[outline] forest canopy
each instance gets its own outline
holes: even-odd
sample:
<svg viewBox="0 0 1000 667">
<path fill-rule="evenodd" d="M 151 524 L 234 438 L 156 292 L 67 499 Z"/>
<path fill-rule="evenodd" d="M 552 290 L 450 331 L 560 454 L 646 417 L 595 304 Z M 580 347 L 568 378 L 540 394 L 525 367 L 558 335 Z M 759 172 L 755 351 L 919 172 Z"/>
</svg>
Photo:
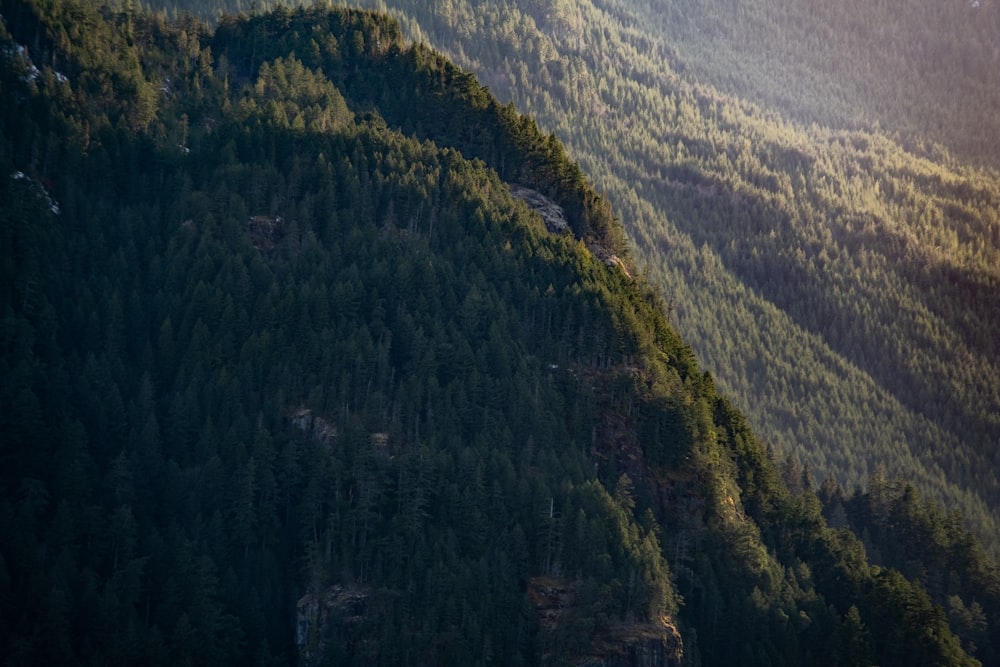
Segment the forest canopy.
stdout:
<svg viewBox="0 0 1000 667">
<path fill-rule="evenodd" d="M 4 4 L 0 41 L 0 271 L 0 532 L 0 640 L 11 664 L 372 664 L 570 664 L 649 651 L 688 664 L 975 664 L 995 657 L 998 604 L 995 566 L 960 519 L 887 482 L 874 502 L 874 525 L 937 535 L 955 576 L 922 580 L 885 548 L 876 566 L 845 521 L 866 521 L 865 501 L 830 487 L 820 500 L 793 461 L 780 469 L 669 322 L 661 293 L 636 272 L 613 209 L 558 140 L 434 50 L 405 40 L 399 23 L 384 14 L 323 6 L 226 17 L 216 24 L 70 0 L 17 0 Z M 528 187 L 563 210 L 569 230 L 555 232 L 510 186 Z M 908 553 L 929 566 L 943 551 Z"/>
<path fill-rule="evenodd" d="M 820 10 L 801 0 L 775 0 L 742 7 L 730 2 L 647 4 L 634 2 L 454 3 L 381 2 L 357 3 L 395 16 L 407 37 L 430 44 L 476 75 L 496 96 L 530 113 L 544 133 L 553 133 L 596 184 L 625 231 L 632 260 L 664 293 L 674 325 L 758 432 L 776 451 L 847 488 L 863 490 L 878 465 L 914 482 L 924 494 L 963 513 L 995 553 L 1000 533 L 1000 482 L 995 475 L 1000 434 L 1000 351 L 989 333 L 997 328 L 1000 251 L 1000 175 L 997 168 L 994 62 L 1000 14 L 992 3 L 918 1 L 902 13 L 893 5 L 849 2 Z M 155 2 L 170 13 L 188 9 L 214 21 L 225 11 L 253 12 L 253 8 L 228 2 Z M 391 123 L 442 142 L 434 126 L 410 127 L 404 117 Z"/>
</svg>

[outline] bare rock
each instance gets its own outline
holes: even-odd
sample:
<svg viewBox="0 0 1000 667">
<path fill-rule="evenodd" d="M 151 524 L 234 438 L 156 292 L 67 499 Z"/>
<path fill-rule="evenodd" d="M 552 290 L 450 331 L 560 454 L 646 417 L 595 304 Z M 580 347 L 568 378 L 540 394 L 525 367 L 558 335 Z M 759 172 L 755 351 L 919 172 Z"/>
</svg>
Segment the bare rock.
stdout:
<svg viewBox="0 0 1000 667">
<path fill-rule="evenodd" d="M 555 202 L 539 192 L 532 189 L 517 185 L 510 185 L 509 189 L 512 196 L 525 202 L 528 206 L 542 217 L 548 230 L 553 233 L 564 233 L 569 231 L 569 225 L 563 208 Z"/>
</svg>

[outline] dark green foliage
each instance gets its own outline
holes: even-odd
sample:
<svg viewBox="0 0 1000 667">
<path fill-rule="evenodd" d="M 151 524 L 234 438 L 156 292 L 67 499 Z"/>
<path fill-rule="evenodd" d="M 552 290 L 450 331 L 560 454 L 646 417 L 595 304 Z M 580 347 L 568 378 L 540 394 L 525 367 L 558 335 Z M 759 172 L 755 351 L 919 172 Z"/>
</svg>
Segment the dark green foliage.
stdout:
<svg viewBox="0 0 1000 667">
<path fill-rule="evenodd" d="M 632 253 L 668 295 L 677 328 L 761 435 L 781 452 L 850 487 L 861 486 L 878 463 L 913 480 L 924 493 L 962 512 L 993 551 L 997 550 L 1000 491 L 996 442 L 1000 439 L 1000 360 L 992 331 L 997 329 L 1000 233 L 998 224 L 997 125 L 993 68 L 998 7 L 922 0 L 904 13 L 891 3 L 849 3 L 817 9 L 807 2 L 769 0 L 750 7 L 727 1 L 659 3 L 625 2 L 529 4 L 487 1 L 449 3 L 446 7 L 398 0 L 363 4 L 398 14 L 407 34 L 432 44 L 478 76 L 499 98 L 512 100 L 555 134 L 607 194 L 635 245 Z M 751 101 L 779 101 L 787 116 Z M 969 167 L 956 155 L 987 163 L 987 168 Z M 823 127 L 793 123 L 793 119 L 825 120 Z M 747 93 L 749 101 L 725 92 Z"/>
<path fill-rule="evenodd" d="M 403 42 L 398 24 L 384 16 L 344 9 L 287 10 L 222 20 L 218 28 L 127 10 L 118 13 L 67 0 L 12 5 L 1 35 L 0 253 L 0 433 L 0 643 L 10 664 L 292 664 L 323 653 L 329 664 L 570 664 L 609 649 L 610 638 L 678 623 L 692 663 L 907 664 L 917 651 L 924 661 L 962 665 L 968 660 L 945 621 L 974 637 L 986 612 L 966 599 L 935 607 L 921 588 L 891 571 L 870 569 L 858 538 L 826 527 L 812 492 L 791 493 L 748 428 L 669 324 L 654 289 L 594 255 L 621 248 L 611 212 L 558 143 L 431 50 Z M 555 234 L 507 189 L 512 180 L 538 188 L 565 206 L 576 234 Z M 547 626 L 529 592 L 538 579 L 560 582 L 575 600 L 556 627 Z M 90 28 L 98 41 L 60 39 L 72 21 Z M 331 600 L 320 628 L 307 610 L 315 599 Z M 31 41 L 30 62 L 15 48 Z"/>
<path fill-rule="evenodd" d="M 33 53 L 40 63 L 66 62 L 67 81 L 56 80 L 49 64 L 40 79 L 24 80 L 31 65 L 13 47 L 37 32 L 59 32 L 61 20 L 24 4 L 5 39 L 4 96 L 4 145 L 4 408 L 3 530 L 17 537 L 3 549 L 3 640 L 12 662 L 159 662 L 172 664 L 291 660 L 295 598 L 337 580 L 373 588 L 393 603 L 352 630 L 354 659 L 365 660 L 368 637 L 379 637 L 381 660 L 465 664 L 485 649 L 504 665 L 529 659 L 534 621 L 522 611 L 527 577 L 566 569 L 561 526 L 543 546 L 536 538 L 550 527 L 537 510 L 547 502 L 558 508 L 595 489 L 587 457 L 596 409 L 580 424 L 572 416 L 556 361 L 584 371 L 592 358 L 616 366 L 630 350 L 607 347 L 621 304 L 604 286 L 611 272 L 570 239 L 552 237 L 493 173 L 450 150 L 404 138 L 373 117 L 359 125 L 332 81 L 288 50 L 258 63 L 250 77 L 217 64 L 235 53 L 212 55 L 196 22 L 172 26 L 148 15 L 104 16 L 68 3 L 63 9 L 89 18 L 112 45 L 126 31 L 145 80 L 161 83 L 156 121 L 137 125 L 116 114 L 143 94 L 111 75 L 105 88 L 83 85 L 81 72 L 101 67 L 56 40 Z M 631 582 L 631 600 L 604 610 L 606 620 L 646 620 L 677 609 L 656 536 L 639 533 L 633 515 L 596 512 L 595 521 L 608 523 L 612 570 Z M 333 11 L 324 17 L 356 22 L 354 43 L 333 30 L 319 35 L 348 44 L 377 43 L 384 18 Z M 44 169 L 31 156 L 48 131 L 53 163 L 79 165 L 79 170 Z M 590 337 L 572 312 L 584 298 L 592 312 Z M 574 575 L 596 583 L 610 573 L 574 563 Z M 450 103 L 458 110 L 468 94 L 485 95 L 472 81 Z M 372 65 L 361 47 L 342 56 L 350 63 Z M 310 415 L 303 433 L 290 418 L 304 408 Z M 80 92 L 60 100 L 61 86 Z M 538 145 L 558 146 L 536 134 Z"/>
<path fill-rule="evenodd" d="M 524 184 L 545 193 L 563 205 L 577 234 L 618 253 L 625 252 L 624 240 L 605 200 L 588 184 L 579 166 L 569 160 L 555 135 L 544 136 L 532 120 L 517 113 L 511 105 L 501 105 L 472 76 L 421 44 L 405 48 L 397 21 L 371 13 L 314 9 L 278 10 L 273 15 L 222 19 L 213 39 L 213 52 L 225 55 L 235 76 L 254 78 L 261 63 L 286 53 L 299 52 L 307 66 L 325 72 L 346 93 L 354 110 L 373 110 L 404 134 L 455 148 L 468 158 L 480 158 L 508 182 Z M 316 41 L 316 29 L 326 23 L 332 33 Z M 302 50 L 303 35 L 311 35 L 308 48 Z"/>
<path fill-rule="evenodd" d="M 826 515 L 836 515 L 864 539 L 866 549 L 874 562 L 897 570 L 926 589 L 931 601 L 943 609 L 952 628 L 960 638 L 966 651 L 986 664 L 997 664 L 999 639 L 997 625 L 991 621 L 1000 610 L 1000 574 L 995 563 L 965 526 L 961 516 L 956 513 L 946 514 L 936 503 L 925 501 L 910 483 L 887 480 L 880 470 L 870 481 L 867 492 L 847 496 L 832 482 L 825 483 L 821 493 Z"/>
<path fill-rule="evenodd" d="M 959 508 L 991 550 L 997 550 L 1000 491 L 995 444 L 1000 436 L 1000 362 L 992 331 L 997 330 L 1000 230 L 997 219 L 997 90 L 993 70 L 999 12 L 993 3 L 918 1 L 903 12 L 891 3 L 848 2 L 819 8 L 800 0 L 770 0 L 746 6 L 727 0 L 696 2 L 511 3 L 498 1 L 433 3 L 360 2 L 398 17 L 406 35 L 428 42 L 471 71 L 497 95 L 532 113 L 545 133 L 553 131 L 605 193 L 634 243 L 633 254 L 669 297 L 674 324 L 757 431 L 783 455 L 807 463 L 817 477 L 832 475 L 848 488 L 862 485 L 878 463 L 898 472 L 947 507 Z M 439 113 L 454 96 L 394 86 L 390 96 L 363 81 L 393 80 L 391 74 L 365 72 L 365 79 L 344 96 L 383 110 L 389 123 L 473 154 L 514 180 L 492 132 L 456 132 L 470 118 L 491 116 L 485 95 L 470 95 L 483 114 Z M 195 3 L 159 2 L 167 8 L 186 7 L 214 18 L 222 11 L 248 8 L 223 0 Z M 433 71 L 471 91 L 469 75 L 434 64 Z M 295 49 L 321 58 L 328 47 L 315 40 L 317 47 Z M 295 25 L 297 14 L 285 9 L 283 21 Z M 988 165 L 972 169 L 959 159 Z"/>
</svg>

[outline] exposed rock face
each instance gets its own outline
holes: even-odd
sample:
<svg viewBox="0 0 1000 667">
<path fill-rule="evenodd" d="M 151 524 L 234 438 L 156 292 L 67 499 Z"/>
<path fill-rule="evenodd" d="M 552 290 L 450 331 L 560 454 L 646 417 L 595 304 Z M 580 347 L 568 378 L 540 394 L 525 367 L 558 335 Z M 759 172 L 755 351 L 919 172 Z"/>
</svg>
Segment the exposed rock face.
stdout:
<svg viewBox="0 0 1000 667">
<path fill-rule="evenodd" d="M 643 624 L 627 625 L 616 629 L 605 639 L 595 640 L 593 654 L 582 658 L 576 665 L 583 667 L 679 667 L 684 664 L 683 657 L 683 644 L 679 632 L 669 619 L 665 617 L 656 622 Z"/>
<path fill-rule="evenodd" d="M 529 582 L 528 597 L 535 609 L 540 633 L 549 637 L 541 645 L 548 647 L 539 658 L 540 665 L 572 665 L 576 667 L 680 667 L 684 664 L 683 641 L 671 618 L 663 617 L 646 623 L 619 623 L 609 627 L 595 629 L 588 644 L 571 648 L 558 639 L 561 633 L 579 621 L 584 610 L 577 602 L 578 584 L 572 581 L 538 576 Z M 297 602 L 295 638 L 299 666 L 310 667 L 324 664 L 330 643 L 349 654 L 373 648 L 366 636 L 391 606 L 392 599 L 361 584 L 345 583 L 306 592 Z"/>
<path fill-rule="evenodd" d="M 564 209 L 556 203 L 535 190 L 517 185 L 510 185 L 509 189 L 512 196 L 523 201 L 533 210 L 539 213 L 543 219 L 548 230 L 553 233 L 563 233 L 569 231 L 569 225 L 566 219 Z"/>
<path fill-rule="evenodd" d="M 627 277 L 632 278 L 627 266 L 622 259 L 605 248 L 599 245 L 588 245 L 588 247 L 596 257 L 610 267 L 616 267 L 622 271 Z"/>
<path fill-rule="evenodd" d="M 58 203 L 51 196 L 46 188 L 40 183 L 34 181 L 22 171 L 16 171 L 11 174 L 11 180 L 19 181 L 31 187 L 35 195 L 46 203 L 47 206 L 53 215 L 61 215 L 61 209 Z"/>
<path fill-rule="evenodd" d="M 314 416 L 310 409 L 302 407 L 294 410 L 288 417 L 295 428 L 310 436 L 315 440 L 325 445 L 330 449 L 335 442 L 338 434 L 336 426 L 319 416 Z"/>
<path fill-rule="evenodd" d="M 517 185 L 509 185 L 509 189 L 512 196 L 523 201 L 533 210 L 540 214 L 544 221 L 549 232 L 554 233 L 565 233 L 570 231 L 569 223 L 566 218 L 564 209 L 555 202 L 539 192 L 532 189 Z M 610 267 L 618 267 L 627 277 L 632 278 L 625 262 L 619 257 L 600 245 L 591 243 L 587 246 L 596 257 Z"/>
<path fill-rule="evenodd" d="M 564 611 L 572 607 L 575 601 L 575 591 L 572 583 L 557 579 L 545 577 L 535 577 L 529 583 L 528 595 L 535 608 L 539 623 L 543 630 L 554 630 L 558 625 Z"/>
<path fill-rule="evenodd" d="M 334 585 L 317 592 L 308 592 L 300 598 L 297 604 L 296 631 L 296 645 L 299 656 L 299 664 L 307 667 L 323 664 L 329 623 L 334 622 L 345 625 L 357 625 L 368 611 L 370 592 L 367 588 L 352 584 L 347 585 Z"/>
<path fill-rule="evenodd" d="M 250 217 L 247 223 L 247 227 L 254 245 L 259 250 L 266 252 L 274 252 L 284 233 L 284 220 L 279 216 L 272 216 L 256 215 Z"/>
<path fill-rule="evenodd" d="M 684 664 L 683 642 L 679 632 L 669 617 L 662 617 L 650 623 L 622 623 L 609 628 L 595 630 L 589 646 L 574 651 L 572 656 L 551 654 L 541 655 L 541 665 L 570 664 L 579 667 L 679 667 Z M 528 596 L 535 608 L 541 632 L 558 636 L 561 624 L 573 624 L 583 610 L 576 605 L 576 586 L 573 582 L 546 577 L 536 577 L 529 582 Z M 545 642 L 551 645 L 559 642 Z"/>
</svg>

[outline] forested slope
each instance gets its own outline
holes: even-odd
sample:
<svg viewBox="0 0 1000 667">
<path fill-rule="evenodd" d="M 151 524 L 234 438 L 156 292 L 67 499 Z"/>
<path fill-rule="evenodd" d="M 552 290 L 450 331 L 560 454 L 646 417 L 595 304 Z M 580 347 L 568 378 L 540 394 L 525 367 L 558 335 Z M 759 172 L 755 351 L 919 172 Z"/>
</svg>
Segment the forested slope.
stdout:
<svg viewBox="0 0 1000 667">
<path fill-rule="evenodd" d="M 629 661 L 652 652 L 662 664 L 977 664 L 970 654 L 992 655 L 997 624 L 953 623 L 926 590 L 891 570 L 870 566 L 855 535 L 825 526 L 815 494 L 787 488 L 750 430 L 668 323 L 656 291 L 628 274 L 612 212 L 558 143 L 435 52 L 405 42 L 398 25 L 383 15 L 327 8 L 226 19 L 216 28 L 66 0 L 4 3 L 0 55 L 0 304 L 0 641 L 8 664 L 576 664 L 589 659 Z M 511 192 L 507 178 L 541 192 L 564 208 L 571 231 L 557 234 Z M 940 590 L 974 610 L 980 594 L 958 577 Z M 973 539 L 955 551 L 996 578 Z"/>
<path fill-rule="evenodd" d="M 1000 120 L 994 110 L 1000 105 L 1000 80 L 996 69 L 1000 55 L 1000 4 L 986 0 L 916 0 L 903 7 L 897 3 L 853 0 L 821 5 L 801 0 L 770 0 L 750 4 L 723 0 L 703 2 L 626 3 L 685 54 L 685 61 L 702 80 L 800 120 L 842 128 L 879 126 L 912 147 L 937 142 L 968 161 L 1000 167 Z"/>
<path fill-rule="evenodd" d="M 611 199 L 633 241 L 637 263 L 665 288 L 681 332 L 766 439 L 822 478 L 831 474 L 843 487 L 864 486 L 877 464 L 918 483 L 925 492 L 966 514 L 995 551 L 999 538 L 1000 353 L 995 340 L 1000 279 L 1000 175 L 963 166 L 934 144 L 938 140 L 975 159 L 992 154 L 992 106 L 979 98 L 997 93 L 987 61 L 996 7 L 922 7 L 913 13 L 880 6 L 826 8 L 828 26 L 792 1 L 725 10 L 716 3 L 653 5 L 634 3 L 452 3 L 445 6 L 379 2 L 399 15 L 408 36 L 431 41 L 557 134 Z M 924 17 L 934 14 L 938 28 L 920 59 L 894 58 L 875 67 L 873 35 L 844 27 L 862 16 L 885 11 L 906 20 L 866 22 L 882 29 L 894 54 L 922 43 Z M 739 91 L 771 105 L 795 95 L 795 118 L 862 127 L 878 121 L 906 141 L 901 145 L 878 133 L 798 127 L 768 110 L 719 91 Z M 215 15 L 231 3 L 165 3 Z M 833 36 L 820 49 L 811 48 L 819 24 Z M 948 86 L 928 86 L 915 67 L 935 68 L 933 79 Z M 968 35 L 960 29 L 971 14 L 979 17 Z M 787 51 L 781 58 L 759 53 L 763 49 Z M 734 62 L 749 63 L 753 73 L 739 72 Z M 768 17 L 739 23 L 749 13 Z M 934 59 L 943 48 L 953 56 Z"/>
<path fill-rule="evenodd" d="M 557 135 L 610 199 L 631 238 L 636 262 L 664 289 L 680 331 L 765 438 L 821 479 L 830 474 L 844 487 L 863 487 L 879 463 L 951 507 L 960 508 L 995 550 L 999 534 L 1000 353 L 992 333 L 998 327 L 1000 272 L 1000 178 L 997 173 L 963 165 L 923 134 L 899 144 L 881 132 L 796 125 L 771 110 L 728 95 L 704 82 L 692 54 L 653 18 L 659 7 L 616 3 L 451 3 L 444 5 L 400 2 L 375 5 L 394 11 L 408 36 L 428 41 L 474 72 L 503 99 L 511 99 Z M 969 129 L 979 145 L 990 145 L 989 135 Z M 212 3 L 199 3 L 208 14 L 218 11 Z"/>
</svg>

